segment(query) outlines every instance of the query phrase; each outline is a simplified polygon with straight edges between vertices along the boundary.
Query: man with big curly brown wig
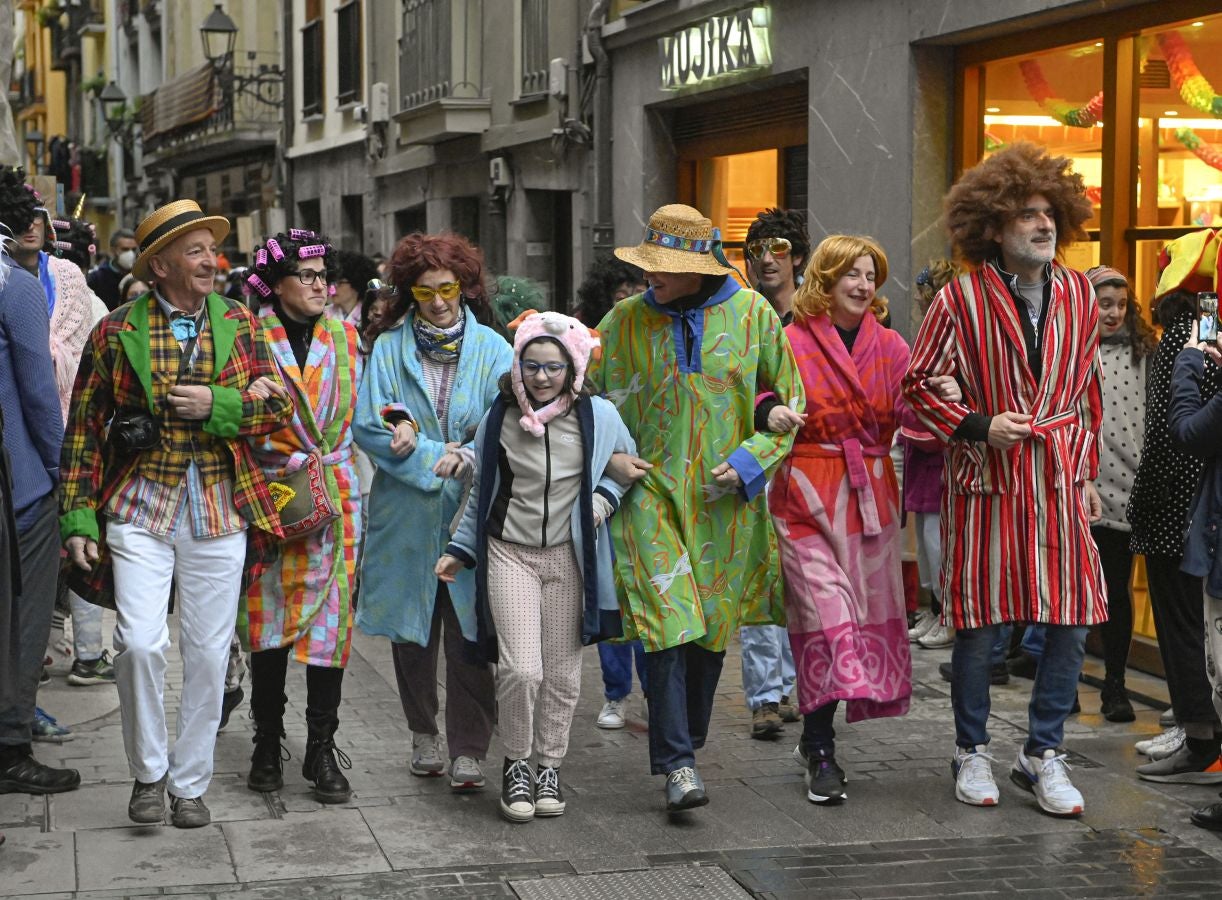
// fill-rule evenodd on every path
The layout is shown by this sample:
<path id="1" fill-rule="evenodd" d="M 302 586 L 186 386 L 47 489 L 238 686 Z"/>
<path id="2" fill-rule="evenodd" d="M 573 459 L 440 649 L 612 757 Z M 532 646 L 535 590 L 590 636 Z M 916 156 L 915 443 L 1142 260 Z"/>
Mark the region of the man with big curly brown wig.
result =
<path id="1" fill-rule="evenodd" d="M 1013 766 L 1010 780 L 1032 793 L 1045 813 L 1077 817 L 1084 809 L 1083 798 L 1070 780 L 1061 744 L 1064 723 L 1074 703 L 1087 628 L 1107 619 L 1100 561 L 1088 527 L 1102 514 L 1094 484 L 1102 400 L 1098 358 L 1098 310 L 1089 280 L 1057 261 L 1059 245 L 1085 237 L 1083 226 L 1092 213 L 1081 176 L 1070 172 L 1070 161 L 1026 142 L 1000 151 L 963 175 L 944 199 L 945 217 L 956 256 L 974 268 L 939 291 L 919 331 L 904 385 L 905 396 L 927 428 L 950 444 L 942 511 L 944 593 L 957 631 L 952 660 L 952 701 L 956 727 L 955 798 L 971 805 L 995 806 L 999 799 L 988 752 L 990 649 L 1005 623 L 1045 624 L 1048 641 L 1035 676 L 1029 708 L 1028 736 Z M 962 388 L 962 402 L 946 402 L 929 384 L 930 376 L 954 374 Z"/>

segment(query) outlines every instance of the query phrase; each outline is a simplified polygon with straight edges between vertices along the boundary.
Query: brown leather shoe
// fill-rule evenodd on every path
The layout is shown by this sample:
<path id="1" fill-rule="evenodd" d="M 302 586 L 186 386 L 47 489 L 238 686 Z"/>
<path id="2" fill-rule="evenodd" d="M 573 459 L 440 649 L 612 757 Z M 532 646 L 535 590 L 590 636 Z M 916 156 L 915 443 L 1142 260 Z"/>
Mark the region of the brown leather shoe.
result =
<path id="1" fill-rule="evenodd" d="M 165 809 L 165 790 L 168 773 L 155 782 L 145 783 L 135 780 L 127 814 L 132 821 L 141 824 L 159 824 L 164 821 Z"/>
<path id="2" fill-rule="evenodd" d="M 202 797 L 192 798 L 185 798 L 177 797 L 171 794 L 170 798 L 171 814 L 171 822 L 174 827 L 186 829 L 206 826 L 211 823 L 210 812 L 204 802 Z"/>
<path id="3" fill-rule="evenodd" d="M 752 713 L 752 719 L 751 738 L 756 739 L 770 739 L 779 735 L 783 730 L 783 723 L 779 713 L 778 704 L 773 702 L 763 704 Z"/>
<path id="4" fill-rule="evenodd" d="M 781 698 L 778 707 L 778 713 L 783 722 L 788 723 L 794 723 L 801 720 L 801 716 L 796 705 L 793 704 L 790 696 L 786 695 Z"/>

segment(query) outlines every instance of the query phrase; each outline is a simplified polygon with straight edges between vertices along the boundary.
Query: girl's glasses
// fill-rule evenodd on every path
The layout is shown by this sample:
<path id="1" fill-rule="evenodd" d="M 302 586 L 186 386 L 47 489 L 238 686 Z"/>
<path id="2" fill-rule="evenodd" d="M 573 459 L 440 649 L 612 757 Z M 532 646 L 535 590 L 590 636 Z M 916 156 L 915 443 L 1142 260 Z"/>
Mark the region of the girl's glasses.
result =
<path id="1" fill-rule="evenodd" d="M 413 285 L 410 290 L 415 300 L 421 303 L 431 302 L 435 296 L 440 296 L 443 300 L 450 301 L 459 296 L 462 285 L 458 282 L 447 282 L 439 285 L 435 288 L 419 285 Z"/>
<path id="2" fill-rule="evenodd" d="M 316 280 L 320 280 L 324 285 L 328 283 L 328 276 L 326 270 L 303 269 L 305 270 L 299 270 L 295 273 L 299 281 L 304 285 L 312 285 Z"/>
<path id="3" fill-rule="evenodd" d="M 523 360 L 521 363 L 521 368 L 524 374 L 528 376 L 534 376 L 542 373 L 549 379 L 557 377 L 563 373 L 569 368 L 568 364 L 555 362 L 543 363 Z"/>

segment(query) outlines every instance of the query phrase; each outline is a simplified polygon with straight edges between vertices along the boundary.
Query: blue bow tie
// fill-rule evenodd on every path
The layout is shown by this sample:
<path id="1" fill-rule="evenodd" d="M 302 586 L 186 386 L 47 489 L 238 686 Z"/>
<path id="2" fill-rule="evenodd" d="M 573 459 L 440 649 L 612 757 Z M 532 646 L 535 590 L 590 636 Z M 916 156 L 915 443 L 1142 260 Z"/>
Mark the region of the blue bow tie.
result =
<path id="1" fill-rule="evenodd" d="M 185 341 L 197 336 L 196 322 L 194 318 L 189 317 L 184 314 L 173 318 L 170 323 L 174 338 L 179 341 Z"/>

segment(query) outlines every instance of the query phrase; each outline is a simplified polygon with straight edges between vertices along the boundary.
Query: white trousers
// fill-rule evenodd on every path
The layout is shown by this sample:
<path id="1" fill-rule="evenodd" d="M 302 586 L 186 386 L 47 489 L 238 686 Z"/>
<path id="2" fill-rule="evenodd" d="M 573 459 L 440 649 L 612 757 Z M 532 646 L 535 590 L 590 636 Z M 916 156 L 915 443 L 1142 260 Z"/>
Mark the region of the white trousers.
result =
<path id="1" fill-rule="evenodd" d="M 155 782 L 168 773 L 168 790 L 177 797 L 194 798 L 205 794 L 213 773 L 213 758 L 231 641 L 235 624 L 247 539 L 245 532 L 214 538 L 195 538 L 186 522 L 173 538 L 162 538 L 134 525 L 110 521 L 105 535 L 113 562 L 117 616 L 114 638 L 116 679 L 121 708 L 124 743 L 132 776 L 140 782 Z M 168 747 L 164 692 L 170 636 L 167 618 L 171 578 L 176 578 L 183 680 L 174 746 Z"/>

